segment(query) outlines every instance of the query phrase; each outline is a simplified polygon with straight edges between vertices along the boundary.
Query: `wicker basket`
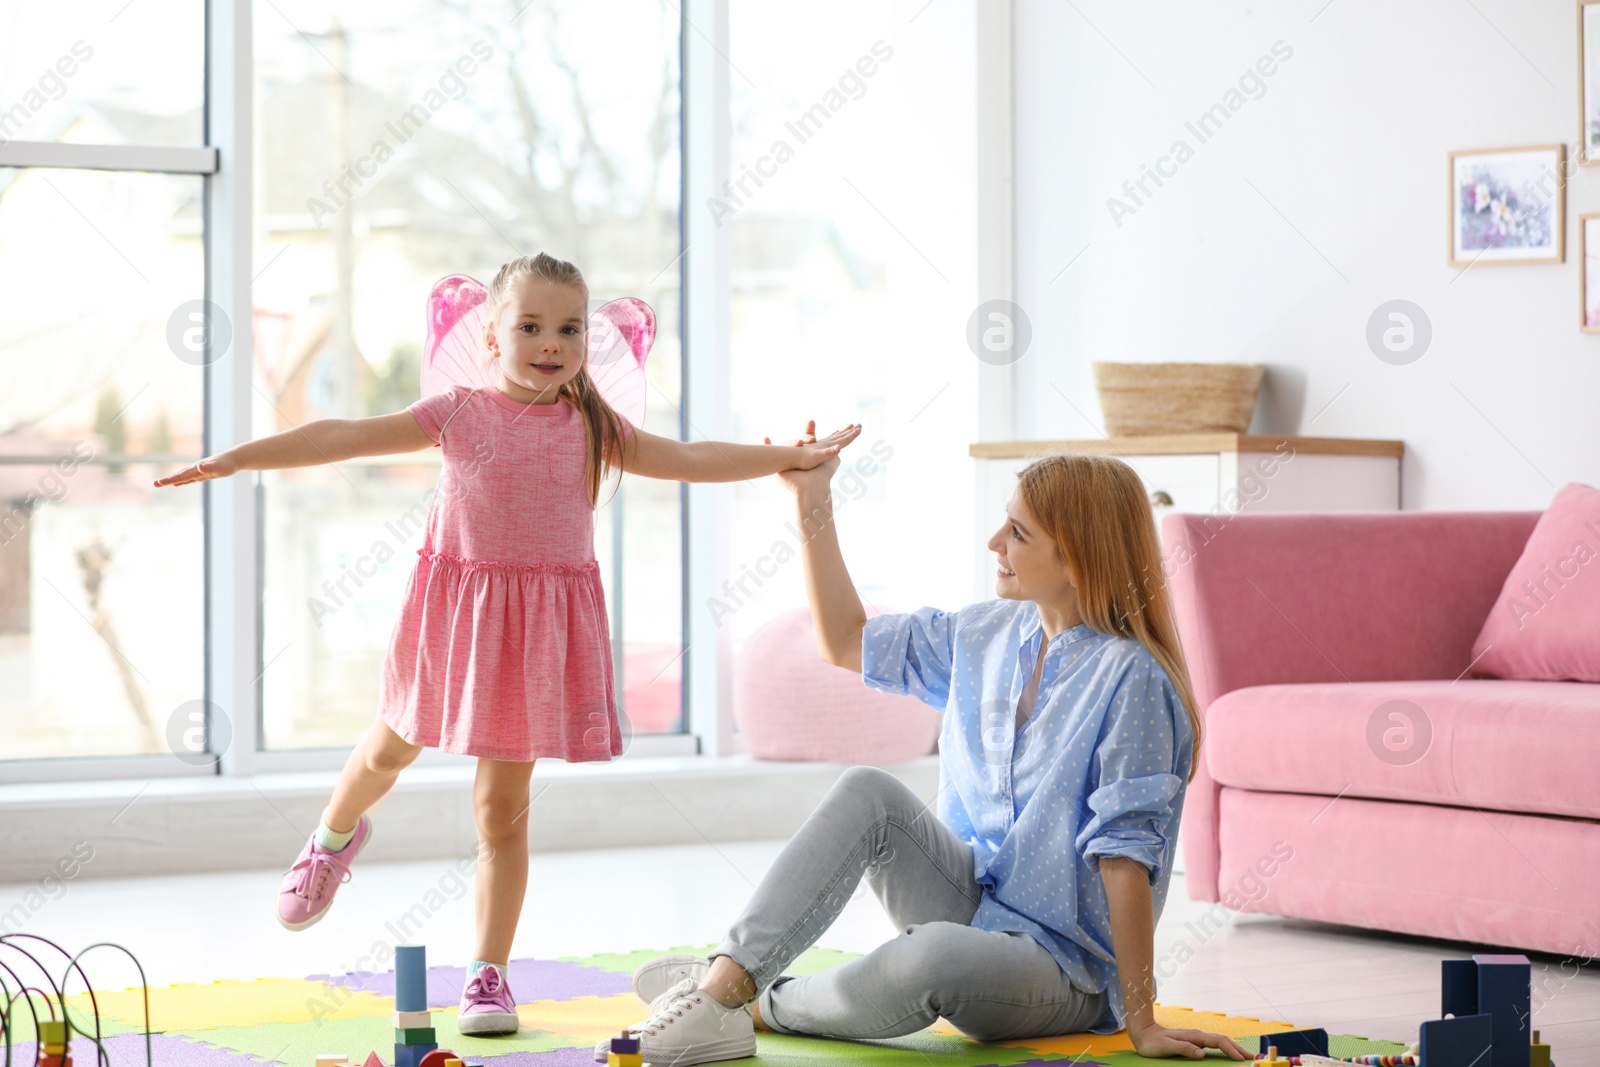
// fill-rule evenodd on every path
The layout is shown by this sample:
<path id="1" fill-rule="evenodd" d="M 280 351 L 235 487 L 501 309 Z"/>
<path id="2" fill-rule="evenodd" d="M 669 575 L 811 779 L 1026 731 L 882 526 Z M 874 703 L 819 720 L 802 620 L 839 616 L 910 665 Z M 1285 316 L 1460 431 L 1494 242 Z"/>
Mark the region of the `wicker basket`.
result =
<path id="1" fill-rule="evenodd" d="M 1130 436 L 1206 432 L 1248 432 L 1265 364 L 1196 363 L 1093 363 L 1093 371 L 1108 436 Z"/>

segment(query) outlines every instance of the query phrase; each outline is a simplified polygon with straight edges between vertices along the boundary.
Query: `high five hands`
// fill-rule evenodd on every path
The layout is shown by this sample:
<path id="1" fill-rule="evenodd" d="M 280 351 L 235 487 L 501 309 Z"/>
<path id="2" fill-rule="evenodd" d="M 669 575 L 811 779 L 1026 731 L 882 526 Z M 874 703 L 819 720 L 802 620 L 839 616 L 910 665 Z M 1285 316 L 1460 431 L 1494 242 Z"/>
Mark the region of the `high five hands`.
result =
<path id="1" fill-rule="evenodd" d="M 815 436 L 815 420 L 808 420 L 804 433 L 788 443 L 803 450 L 802 460 L 793 468 L 779 473 L 778 478 L 795 493 L 816 485 L 826 486 L 839 465 L 839 455 L 843 448 L 855 440 L 861 434 L 861 424 L 852 424 L 821 439 Z M 769 436 L 763 442 L 769 445 L 773 443 Z"/>

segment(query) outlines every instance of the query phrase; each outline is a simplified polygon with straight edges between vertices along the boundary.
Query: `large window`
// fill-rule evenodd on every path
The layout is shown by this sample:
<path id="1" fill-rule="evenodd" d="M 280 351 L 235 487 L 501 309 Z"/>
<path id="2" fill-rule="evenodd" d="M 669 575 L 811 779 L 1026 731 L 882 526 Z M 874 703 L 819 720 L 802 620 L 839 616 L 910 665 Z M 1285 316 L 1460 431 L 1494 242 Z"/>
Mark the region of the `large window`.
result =
<path id="1" fill-rule="evenodd" d="M 0 167 L 0 761 L 168 753 L 170 732 L 192 728 L 191 712 L 204 696 L 202 514 L 199 495 L 153 490 L 152 479 L 200 454 L 203 380 L 183 306 L 203 293 L 202 177 L 117 169 L 115 160 L 82 157 L 89 169 Z M 203 55 L 201 9 L 193 2 L 150 0 L 139 5 L 88 0 L 71 5 L 11 4 L 0 10 L 6 61 L 0 68 L 0 140 L 86 150 L 200 145 Z M 172 59 L 152 65 L 156 51 Z"/>

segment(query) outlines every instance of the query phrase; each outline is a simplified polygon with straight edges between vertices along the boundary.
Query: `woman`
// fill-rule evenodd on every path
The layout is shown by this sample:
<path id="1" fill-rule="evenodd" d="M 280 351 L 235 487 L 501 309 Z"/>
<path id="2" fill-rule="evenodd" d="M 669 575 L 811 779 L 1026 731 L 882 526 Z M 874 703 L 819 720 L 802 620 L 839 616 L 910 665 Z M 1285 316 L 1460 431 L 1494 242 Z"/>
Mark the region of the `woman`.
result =
<path id="1" fill-rule="evenodd" d="M 1241 1060 L 1246 1052 L 1225 1035 L 1162 1028 L 1154 1019 L 1153 928 L 1165 899 L 1184 793 L 1198 743 L 1199 723 L 1164 584 L 1152 514 L 1138 475 L 1114 457 L 1063 455 L 1040 459 L 1022 471 L 1004 523 L 987 545 L 998 556 L 997 598 L 949 614 L 935 609 L 869 619 L 848 575 L 835 534 L 829 483 L 839 459 L 779 476 L 794 491 L 808 538 L 803 551 L 806 584 L 820 652 L 828 662 L 859 672 L 874 689 L 915 696 L 944 711 L 937 817 L 891 774 L 865 766 L 849 769 L 780 856 L 711 958 L 665 957 L 643 965 L 634 980 L 653 1017 L 633 1028 L 647 1062 L 684 1065 L 755 1055 L 754 1029 L 849 1038 L 885 1038 L 917 1031 L 942 1016 L 973 1039 L 993 1041 L 1125 1028 L 1141 1055 L 1203 1057 L 1208 1046 Z M 864 877 L 903 933 L 860 959 L 801 979 L 780 973 L 833 922 Z"/>

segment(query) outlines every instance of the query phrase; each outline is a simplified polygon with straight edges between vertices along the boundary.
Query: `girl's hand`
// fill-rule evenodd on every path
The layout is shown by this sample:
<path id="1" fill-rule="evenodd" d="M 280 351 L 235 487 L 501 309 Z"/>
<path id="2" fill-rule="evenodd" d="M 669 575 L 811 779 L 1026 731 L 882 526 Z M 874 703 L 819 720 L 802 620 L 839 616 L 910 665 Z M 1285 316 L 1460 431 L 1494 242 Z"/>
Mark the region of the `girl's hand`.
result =
<path id="1" fill-rule="evenodd" d="M 1129 1029 L 1129 1037 L 1133 1041 L 1136 1052 L 1141 1056 L 1155 1058 L 1180 1056 L 1193 1059 L 1206 1058 L 1205 1048 L 1215 1048 L 1235 1060 L 1253 1059 L 1244 1049 L 1227 1036 L 1193 1029 L 1167 1029 L 1153 1022 L 1141 1030 Z"/>
<path id="2" fill-rule="evenodd" d="M 169 485 L 177 486 L 234 475 L 238 469 L 236 461 L 226 452 L 204 459 L 173 474 L 155 481 L 154 486 L 159 487 Z"/>

